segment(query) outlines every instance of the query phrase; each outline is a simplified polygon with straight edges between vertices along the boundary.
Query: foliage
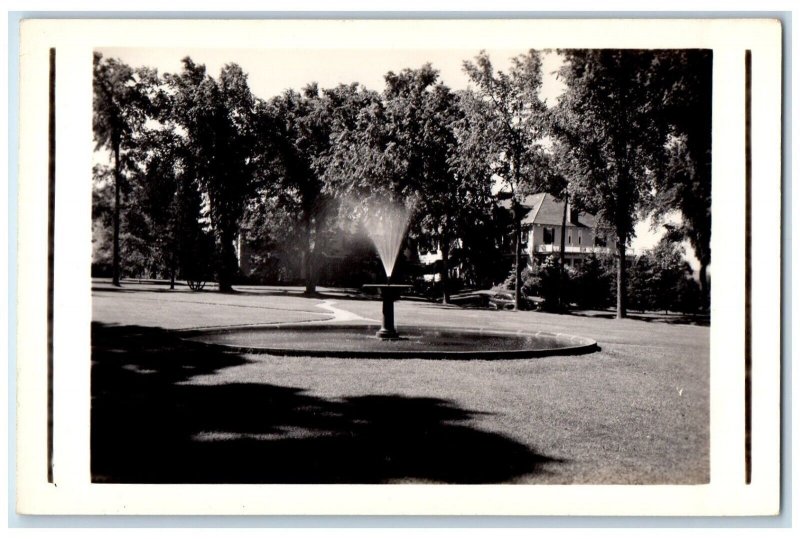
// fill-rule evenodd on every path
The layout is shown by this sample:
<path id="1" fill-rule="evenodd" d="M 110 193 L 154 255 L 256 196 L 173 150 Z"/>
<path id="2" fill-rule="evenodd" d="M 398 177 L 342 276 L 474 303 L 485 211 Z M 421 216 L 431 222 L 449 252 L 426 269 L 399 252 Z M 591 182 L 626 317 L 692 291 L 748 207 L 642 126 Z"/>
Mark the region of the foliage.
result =
<path id="1" fill-rule="evenodd" d="M 691 313 L 696 311 L 699 306 L 699 285 L 693 278 L 691 269 L 685 260 L 680 245 L 665 237 L 656 247 L 638 258 L 631 268 L 631 275 L 628 294 L 631 302 L 631 307 L 640 311 L 651 310 Z"/>
<path id="2" fill-rule="evenodd" d="M 507 250 L 503 242 L 510 234 L 512 225 L 509 221 L 507 213 L 499 211 L 496 207 L 485 208 L 482 203 L 472 202 L 464 213 L 465 217 L 459 225 L 461 239 L 454 247 L 452 253 L 452 266 L 459 267 L 465 288 L 487 288 L 504 279 L 511 269 L 511 259 L 507 256 L 503 256 Z M 469 215 L 473 216 L 470 220 Z"/>
<path id="3" fill-rule="evenodd" d="M 698 306 L 699 295 L 693 295 L 693 290 L 697 290 L 698 284 L 693 277 L 691 268 L 685 259 L 682 247 L 668 237 L 664 237 L 649 254 L 654 270 L 654 279 L 653 286 L 655 299 L 651 308 L 667 311 L 693 312 Z"/>
<path id="4" fill-rule="evenodd" d="M 573 298 L 579 308 L 584 309 L 606 309 L 612 304 L 615 293 L 614 282 L 613 259 L 606 257 L 599 257 L 592 253 L 581 265 L 577 270 L 572 286 L 574 291 Z"/>
<path id="5" fill-rule="evenodd" d="M 553 254 L 524 268 L 521 273 L 521 292 L 528 297 L 538 297 L 544 300 L 541 306 L 543 310 L 554 312 L 563 312 L 576 296 L 575 288 L 579 275 L 577 271 L 568 267 L 564 269 L 563 273 L 558 255 Z M 513 269 L 504 282 L 503 287 L 510 290 L 515 290 L 516 278 Z"/>
<path id="6" fill-rule="evenodd" d="M 522 260 L 521 217 L 521 202 L 524 196 L 542 188 L 548 173 L 545 156 L 541 143 L 547 125 L 546 108 L 539 96 L 542 81 L 540 52 L 532 51 L 512 59 L 512 66 L 508 72 L 495 70 L 488 55 L 483 51 L 472 61 L 464 61 L 464 70 L 474 85 L 473 89 L 464 93 L 461 101 L 466 121 L 458 132 L 460 148 L 456 158 L 456 167 L 468 175 L 499 180 L 511 195 L 515 250 L 515 308 L 520 309 Z"/>
<path id="7" fill-rule="evenodd" d="M 130 158 L 130 151 L 135 145 L 137 136 L 146 120 L 150 103 L 148 94 L 152 84 L 155 73 L 151 70 L 144 68 L 136 70 L 116 59 L 104 59 L 100 53 L 95 53 L 93 60 L 93 115 L 92 124 L 96 150 L 105 149 L 110 153 L 113 161 L 113 209 L 111 215 L 112 237 L 112 277 L 114 285 L 120 286 L 120 236 L 122 196 L 127 186 L 125 182 L 125 173 L 135 165 Z"/>
<path id="8" fill-rule="evenodd" d="M 134 69 L 117 59 L 103 58 L 102 54 L 96 52 L 94 56 L 93 69 L 93 131 L 96 145 L 95 149 L 119 150 L 122 163 L 130 167 L 130 161 L 124 161 L 126 152 L 132 147 L 139 131 L 146 120 L 150 107 L 149 96 L 155 74 L 153 70 L 146 68 Z"/>
<path id="9" fill-rule="evenodd" d="M 197 181 L 207 204 L 207 217 L 214 233 L 217 246 L 217 275 L 220 291 L 230 291 L 237 267 L 234 243 L 246 205 L 260 179 L 260 153 L 263 149 L 256 131 L 256 101 L 249 88 L 246 75 L 237 64 L 228 64 L 223 67 L 217 80 L 206 74 L 205 66 L 196 64 L 188 57 L 183 59 L 183 71 L 177 74 L 166 74 L 169 120 L 183 133 L 188 171 Z"/>
<path id="10" fill-rule="evenodd" d="M 663 147 L 666 155 L 655 177 L 655 194 L 648 209 L 652 210 L 656 222 L 663 222 L 669 211 L 678 210 L 682 218 L 679 225 L 670 225 L 672 239 L 684 239 L 689 241 L 700 264 L 700 282 L 704 304 L 707 308 L 709 296 L 707 268 L 711 261 L 710 245 L 711 223 L 711 121 L 712 99 L 712 52 L 708 50 L 683 50 L 661 55 L 660 68 L 663 74 L 664 112 L 661 120 L 666 124 L 669 135 L 668 143 Z"/>
<path id="11" fill-rule="evenodd" d="M 329 225 L 332 199 L 324 193 L 324 185 L 319 168 L 323 157 L 330 148 L 331 131 L 329 117 L 331 109 L 316 85 L 310 84 L 300 93 L 290 90 L 270 100 L 262 113 L 270 132 L 263 134 L 264 138 L 270 138 L 272 145 L 268 172 L 270 180 L 265 193 L 274 195 L 280 193 L 285 209 L 289 209 L 297 218 L 289 225 L 297 228 L 297 240 L 302 246 L 298 253 L 302 259 L 302 271 L 305 276 L 306 294 L 315 292 L 317 276 L 316 257 L 321 250 L 325 229 Z"/>
<path id="12" fill-rule="evenodd" d="M 114 188 L 113 169 L 107 165 L 95 164 L 92 171 L 92 218 L 95 223 L 105 228 L 111 229 L 114 209 Z"/>
<path id="13" fill-rule="evenodd" d="M 363 213 L 365 207 L 388 200 L 402 203 L 414 209 L 410 231 L 411 241 L 425 250 L 442 250 L 442 261 L 438 268 L 442 276 L 444 299 L 448 298 L 451 253 L 461 247 L 455 239 L 468 237 L 466 228 L 472 223 L 484 221 L 481 212 L 489 208 L 486 178 L 466 173 L 454 163 L 458 142 L 455 127 L 462 117 L 457 96 L 438 80 L 438 72 L 427 64 L 418 69 L 404 69 L 398 73 L 390 72 L 385 76 L 386 86 L 381 96 L 341 86 L 336 94 L 327 93 L 328 100 L 338 105 L 332 116 L 336 126 L 333 133 L 334 143 L 329 154 L 322 162 L 329 189 L 348 202 L 342 206 L 356 218 Z M 357 103 L 360 108 L 357 114 L 343 114 L 341 103 Z"/>
<path id="14" fill-rule="evenodd" d="M 125 229 L 129 239 L 125 242 L 137 246 L 140 271 L 169 277 L 173 286 L 177 270 L 177 256 L 180 250 L 178 196 L 178 184 L 180 180 L 179 139 L 175 134 L 167 130 L 147 129 L 142 136 L 135 153 L 139 166 L 131 181 L 133 193 L 129 210 L 131 217 Z"/>
<path id="15" fill-rule="evenodd" d="M 472 88 L 456 94 L 443 84 L 432 65 L 387 73 L 381 94 L 354 84 L 321 90 L 315 84 L 263 101 L 252 96 L 245 73 L 235 64 L 227 64 L 216 79 L 187 57 L 180 72 L 161 76 L 149 68 L 133 69 L 120 61 L 95 55 L 93 124 L 97 148 L 110 156 L 108 164 L 98 163 L 93 172 L 93 272 L 144 276 L 182 278 L 198 283 L 217 277 L 221 290 L 230 289 L 238 270 L 234 243 L 240 236 L 251 247 L 238 254 L 247 258 L 255 279 L 286 282 L 303 273 L 309 293 L 319 283 L 360 283 L 381 271 L 361 224 L 365 209 L 378 201 L 393 200 L 414 209 L 401 266 L 409 279 L 422 272 L 417 252 L 441 250 L 436 288 L 446 299 L 454 286 L 487 287 L 507 276 L 516 293 L 544 297 L 546 309 L 559 309 L 574 301 L 580 308 L 604 308 L 614 296 L 610 261 L 591 256 L 580 268 L 561 276 L 557 257 L 525 269 L 521 253 L 521 202 L 528 193 L 546 191 L 580 209 L 595 213 L 617 240 L 618 315 L 624 315 L 627 296 L 633 308 L 676 310 L 706 306 L 675 245 L 665 243 L 625 270 L 626 248 L 636 219 L 648 211 L 661 221 L 668 211 L 679 210 L 683 219 L 667 237 L 688 241 L 701 261 L 701 296 L 707 298 L 705 268 L 710 261 L 710 53 L 701 51 L 562 50 L 565 62 L 559 76 L 568 88 L 551 114 L 539 98 L 542 81 L 540 52 L 532 51 L 513 59 L 508 72 L 495 70 L 486 52 L 463 64 Z M 497 185 L 510 197 L 510 211 L 497 205 Z M 515 243 L 513 260 L 508 254 L 510 236 Z"/>
<path id="16" fill-rule="evenodd" d="M 442 255 L 439 270 L 443 301 L 449 303 L 449 292 L 452 287 L 450 270 L 465 254 L 463 239 L 469 237 L 470 228 L 476 228 L 486 222 L 484 212 L 488 209 L 487 184 L 482 178 L 460 172 L 453 164 L 459 152 L 456 129 L 463 116 L 458 97 L 438 80 L 438 72 L 427 64 L 418 70 L 403 70 L 400 74 L 389 73 L 386 77 L 387 83 L 386 96 L 397 144 L 407 157 L 406 173 L 411 181 L 415 204 L 415 215 L 410 232 L 418 245 L 428 249 L 438 248 Z M 474 243 L 466 248 L 475 247 Z"/>
<path id="17" fill-rule="evenodd" d="M 567 145 L 568 163 L 571 170 L 569 194 L 579 205 L 596 213 L 601 221 L 610 224 L 616 236 L 618 272 L 617 317 L 626 316 L 626 278 L 625 257 L 626 245 L 631 238 L 636 217 L 654 186 L 654 171 L 660 167 L 666 136 L 664 123 L 658 120 L 663 104 L 663 72 L 659 69 L 660 57 L 657 52 L 602 49 L 561 51 L 565 59 L 560 75 L 567 87 L 556 109 L 553 125 L 555 133 Z"/>
<path id="18" fill-rule="evenodd" d="M 678 312 L 685 314 L 695 314 L 708 308 L 704 302 L 706 300 L 699 284 L 693 277 L 685 276 L 677 282 L 675 301 L 672 304 L 672 310 Z"/>
<path id="19" fill-rule="evenodd" d="M 463 159 L 470 160 L 470 149 L 484 148 L 477 155 L 488 159 L 478 166 L 491 169 L 492 173 L 498 177 L 517 202 L 542 184 L 546 175 L 541 165 L 545 155 L 540 141 L 545 134 L 546 120 L 546 107 L 539 97 L 542 81 L 540 52 L 531 50 L 526 54 L 513 58 L 510 72 L 495 71 L 487 53 L 481 52 L 473 62 L 464 61 L 464 70 L 475 87 L 473 91 L 464 94 L 464 112 L 471 117 L 474 127 L 469 135 L 464 134 L 465 144 Z M 475 165 L 467 161 L 466 166 Z"/>
<path id="20" fill-rule="evenodd" d="M 329 153 L 319 162 L 327 192 L 343 199 L 342 211 L 344 217 L 356 222 L 363 216 L 366 206 L 375 198 L 397 200 L 408 194 L 405 181 L 399 168 L 402 163 L 402 157 L 391 139 L 386 108 L 378 93 L 356 86 L 340 86 L 336 91 L 327 93 L 332 108 L 333 144 Z"/>
<path id="21" fill-rule="evenodd" d="M 658 283 L 655 278 L 656 275 L 652 257 L 646 255 L 637 258 L 629 268 L 628 289 L 627 294 L 630 308 L 642 312 L 653 309 L 657 302 L 656 296 Z"/>

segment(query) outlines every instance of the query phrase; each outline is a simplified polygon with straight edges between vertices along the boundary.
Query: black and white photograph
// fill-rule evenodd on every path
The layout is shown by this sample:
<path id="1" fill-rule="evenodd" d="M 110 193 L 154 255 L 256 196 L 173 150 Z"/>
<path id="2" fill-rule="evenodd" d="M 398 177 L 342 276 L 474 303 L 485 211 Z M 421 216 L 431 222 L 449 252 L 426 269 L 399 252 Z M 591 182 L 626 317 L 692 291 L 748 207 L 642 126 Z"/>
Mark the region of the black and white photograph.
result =
<path id="1" fill-rule="evenodd" d="M 708 481 L 709 314 L 711 195 L 711 50 L 576 50 L 427 54 L 337 53 L 298 50 L 279 74 L 263 54 L 213 50 L 208 59 L 180 51 L 96 51 L 92 118 L 98 160 L 93 172 L 92 476 L 95 481 L 158 483 L 374 483 L 378 482 L 515 483 L 703 483 Z M 329 77 L 292 87 L 294 70 Z M 434 55 L 449 68 L 450 85 L 432 61 Z M 359 80 L 381 80 L 383 87 L 371 88 Z"/>
<path id="2" fill-rule="evenodd" d="M 717 490 L 778 480 L 758 465 L 777 439 L 764 443 L 763 405 L 763 382 L 754 389 L 751 374 L 778 360 L 753 354 L 751 287 L 754 232 L 749 227 L 752 183 L 777 179 L 752 173 L 765 154 L 753 150 L 753 83 L 764 54 L 721 48 L 710 38 L 674 42 L 674 24 L 662 32 L 671 38 L 614 44 L 607 29 L 595 28 L 598 46 L 587 46 L 579 25 L 572 38 L 498 38 L 526 22 L 430 23 L 434 40 L 401 21 L 332 21 L 316 29 L 361 45 L 320 46 L 317 39 L 291 48 L 281 36 L 245 44 L 242 34 L 259 35 L 262 26 L 219 22 L 231 40 L 201 39 L 211 22 L 205 21 L 187 41 L 101 38 L 43 48 L 39 77 L 51 97 L 37 117 L 50 120 L 44 197 L 50 196 L 48 241 L 48 360 L 33 385 L 48 398 L 37 434 L 48 446 L 34 474 L 46 485 L 63 481 L 97 497 L 111 489 L 180 485 L 183 492 L 262 487 L 382 486 L 380 498 L 413 486 L 436 498 L 437 487 L 508 486 L 631 487 L 626 496 L 690 487 L 675 509 L 652 502 L 654 513 L 681 513 L 694 496 L 700 513 Z M 614 513 L 588 489 L 567 508 L 517 499 L 510 513 Z M 302 36 L 315 30 L 295 20 L 282 23 Z M 139 501 L 137 512 L 160 513 L 155 501 Z M 81 449 L 77 468 L 66 457 L 67 447 Z M 407 43 L 360 35 L 409 35 Z M 125 35 L 155 23 L 128 21 Z M 711 444 L 727 423 L 729 444 Z M 712 475 L 715 457 L 733 472 Z M 279 20 L 262 29 L 282 36 Z M 487 500 L 488 513 L 504 512 Z"/>

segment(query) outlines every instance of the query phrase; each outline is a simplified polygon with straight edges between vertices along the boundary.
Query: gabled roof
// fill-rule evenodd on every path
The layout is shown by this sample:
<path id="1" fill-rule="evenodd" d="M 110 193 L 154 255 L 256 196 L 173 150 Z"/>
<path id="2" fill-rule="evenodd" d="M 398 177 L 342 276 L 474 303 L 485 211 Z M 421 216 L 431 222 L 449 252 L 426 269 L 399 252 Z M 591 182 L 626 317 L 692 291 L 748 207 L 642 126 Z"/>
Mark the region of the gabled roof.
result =
<path id="1" fill-rule="evenodd" d="M 522 202 L 523 206 L 530 209 L 520 222 L 524 225 L 537 225 L 560 226 L 562 222 L 564 207 L 564 201 L 557 201 L 555 197 L 547 193 L 537 193 L 537 194 L 526 196 Z M 597 220 L 594 215 L 586 213 L 578 213 L 577 222 L 570 222 L 568 214 L 567 226 L 593 228 L 596 226 Z"/>

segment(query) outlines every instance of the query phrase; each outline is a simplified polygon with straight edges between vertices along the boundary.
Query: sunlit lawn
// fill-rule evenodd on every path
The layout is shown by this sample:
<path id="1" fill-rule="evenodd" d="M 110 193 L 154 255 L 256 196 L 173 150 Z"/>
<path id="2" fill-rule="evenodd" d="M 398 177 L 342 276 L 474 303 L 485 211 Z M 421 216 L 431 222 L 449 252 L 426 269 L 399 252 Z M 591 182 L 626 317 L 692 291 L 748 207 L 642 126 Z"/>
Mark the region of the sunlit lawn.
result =
<path id="1" fill-rule="evenodd" d="M 324 298 L 306 298 L 296 289 L 250 287 L 228 296 L 212 292 L 168 291 L 164 286 L 128 283 L 119 292 L 98 281 L 94 292 L 92 469 L 96 480 L 130 482 L 292 482 L 315 483 L 435 482 L 466 483 L 704 483 L 709 478 L 709 330 L 699 326 L 527 312 L 500 312 L 444 306 L 418 301 L 400 301 L 395 311 L 399 329 L 404 323 L 509 329 L 532 329 L 581 335 L 597 339 L 602 351 L 582 356 L 494 361 L 363 360 L 237 354 L 180 341 L 171 329 L 329 319 L 331 314 L 319 305 L 325 299 L 336 301 L 335 307 L 377 321 L 381 303 L 349 298 L 323 288 Z"/>

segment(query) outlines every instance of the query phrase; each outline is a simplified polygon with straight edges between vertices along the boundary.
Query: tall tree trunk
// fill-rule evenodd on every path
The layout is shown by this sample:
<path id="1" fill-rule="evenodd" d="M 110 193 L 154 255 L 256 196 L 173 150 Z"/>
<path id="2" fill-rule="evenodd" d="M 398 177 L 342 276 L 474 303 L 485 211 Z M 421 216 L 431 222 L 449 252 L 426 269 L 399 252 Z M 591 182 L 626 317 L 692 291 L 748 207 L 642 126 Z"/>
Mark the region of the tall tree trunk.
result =
<path id="1" fill-rule="evenodd" d="M 446 235 L 442 235 L 440 239 L 441 244 L 442 258 L 441 281 L 443 292 L 443 304 L 450 304 L 449 281 L 449 240 Z"/>
<path id="2" fill-rule="evenodd" d="M 313 235 L 312 220 L 311 216 L 308 216 L 305 221 L 306 231 L 306 240 L 304 250 L 305 294 L 310 295 L 316 293 L 315 270 L 315 248 Z"/>
<path id="3" fill-rule="evenodd" d="M 618 256 L 617 263 L 617 293 L 616 318 L 621 319 L 627 317 L 627 296 L 626 292 L 627 284 L 626 261 L 626 247 L 624 239 L 617 239 L 617 252 Z"/>
<path id="4" fill-rule="evenodd" d="M 121 187 L 121 174 L 120 151 L 119 142 L 115 141 L 113 150 L 114 154 L 114 184 L 115 198 L 113 216 L 113 252 L 112 281 L 114 286 L 121 287 L 120 280 L 120 209 Z"/>
<path id="5" fill-rule="evenodd" d="M 707 273 L 708 264 L 701 259 L 699 271 L 699 276 L 701 295 L 701 307 L 702 311 L 707 312 L 710 310 L 710 288 Z"/>
<path id="6" fill-rule="evenodd" d="M 176 242 L 173 242 L 173 247 L 170 254 L 170 265 L 169 269 L 170 277 L 170 290 L 175 290 L 176 270 L 176 255 L 177 247 Z"/>
<path id="7" fill-rule="evenodd" d="M 558 290 L 558 302 L 559 310 L 564 310 L 565 268 L 565 243 L 568 202 L 568 195 L 565 195 L 564 200 L 564 208 L 562 216 L 559 263 Z"/>
<path id="8" fill-rule="evenodd" d="M 522 270 L 521 262 L 522 254 L 521 225 L 521 208 L 515 200 L 514 207 L 514 230 L 515 252 L 515 280 L 514 303 L 514 310 L 522 310 L 521 276 Z"/>
<path id="9" fill-rule="evenodd" d="M 233 227 L 225 225 L 221 231 L 221 259 L 219 281 L 219 292 L 232 292 L 232 282 L 234 270 L 236 263 L 236 256 L 234 246 L 234 238 Z"/>

